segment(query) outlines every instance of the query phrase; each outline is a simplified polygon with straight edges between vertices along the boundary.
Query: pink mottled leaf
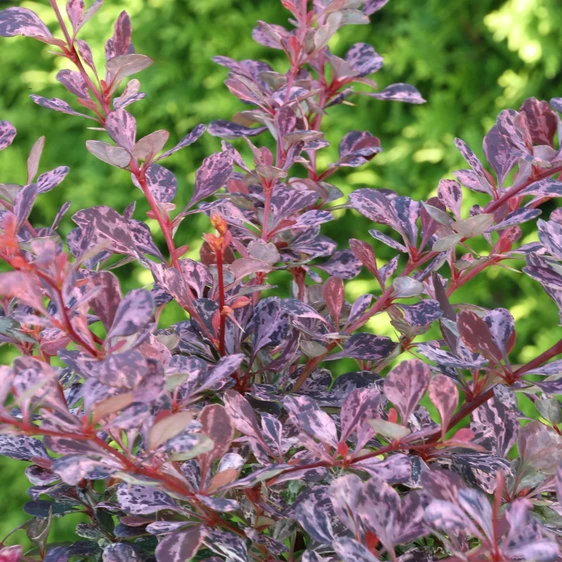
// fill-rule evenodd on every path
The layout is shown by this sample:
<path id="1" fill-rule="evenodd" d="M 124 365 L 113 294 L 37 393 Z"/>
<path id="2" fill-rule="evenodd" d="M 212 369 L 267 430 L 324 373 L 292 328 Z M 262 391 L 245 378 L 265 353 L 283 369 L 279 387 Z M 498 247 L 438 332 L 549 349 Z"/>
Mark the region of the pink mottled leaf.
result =
<path id="1" fill-rule="evenodd" d="M 366 94 L 370 96 L 381 100 L 396 101 L 415 104 L 421 104 L 425 103 L 425 100 L 416 88 L 408 84 L 397 83 L 387 87 L 379 93 Z"/>
<path id="2" fill-rule="evenodd" d="M 329 444 L 336 449 L 338 440 L 335 424 L 331 417 L 325 412 L 319 408 L 318 404 L 311 398 L 304 396 L 289 396 L 284 399 L 284 406 L 290 413 L 295 424 L 305 432 L 323 443 Z"/>
<path id="3" fill-rule="evenodd" d="M 171 149 L 162 154 L 158 159 L 160 160 L 166 158 L 170 156 L 176 152 L 192 144 L 198 140 L 205 131 L 206 129 L 205 125 L 199 124 L 189 133 L 175 146 Z"/>
<path id="4" fill-rule="evenodd" d="M 124 148 L 130 153 L 132 153 L 136 137 L 136 121 L 132 115 L 123 109 L 116 109 L 108 115 L 105 123 L 105 127 L 109 135 L 120 147 Z"/>
<path id="5" fill-rule="evenodd" d="M 233 168 L 231 155 L 225 152 L 217 152 L 204 159 L 202 166 L 197 170 L 193 196 L 189 203 L 190 207 L 213 194 L 223 186 L 231 175 Z"/>
<path id="6" fill-rule="evenodd" d="M 6 121 L 0 121 L 0 150 L 4 150 L 6 148 L 11 145 L 16 135 L 16 130 L 14 126 L 10 122 Z"/>
<path id="7" fill-rule="evenodd" d="M 388 399 L 392 402 L 399 412 L 401 416 L 402 424 L 406 425 L 413 411 L 423 396 L 429 385 L 431 377 L 431 373 L 429 367 L 419 360 L 408 360 L 402 362 L 396 367 L 388 373 L 384 383 L 384 392 Z"/>
<path id="8" fill-rule="evenodd" d="M 114 35 L 106 42 L 105 51 L 106 60 L 109 60 L 117 56 L 125 55 L 130 52 L 132 30 L 130 16 L 124 11 L 119 15 L 114 27 Z"/>
<path id="9" fill-rule="evenodd" d="M 9 37 L 20 35 L 39 39 L 52 38 L 52 34 L 38 16 L 32 11 L 26 8 L 15 7 L 11 7 L 4 10 L 0 11 L 0 36 Z"/>
<path id="10" fill-rule="evenodd" d="M 36 104 L 41 106 L 45 108 L 71 115 L 78 116 L 86 118 L 95 120 L 93 117 L 83 114 L 72 109 L 70 105 L 66 102 L 58 98 L 53 98 L 49 99 L 44 97 L 32 94 L 30 97 Z M 93 140 L 88 142 L 94 142 Z"/>

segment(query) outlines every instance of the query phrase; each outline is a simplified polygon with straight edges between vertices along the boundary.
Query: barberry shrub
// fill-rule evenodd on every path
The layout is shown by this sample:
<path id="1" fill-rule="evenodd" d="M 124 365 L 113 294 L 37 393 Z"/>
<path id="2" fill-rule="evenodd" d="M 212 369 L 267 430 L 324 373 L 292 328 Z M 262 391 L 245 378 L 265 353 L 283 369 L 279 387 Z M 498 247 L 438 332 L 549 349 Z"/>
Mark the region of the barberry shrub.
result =
<path id="1" fill-rule="evenodd" d="M 26 462 L 30 501 L 22 507 L 31 517 L 22 527 L 33 547 L 10 546 L 0 550 L 0 560 L 185 562 L 189 560 L 290 562 L 559 561 L 562 538 L 562 410 L 557 397 L 562 391 L 562 340 L 524 365 L 509 361 L 517 333 L 510 311 L 449 302 L 456 290 L 488 268 L 523 263 L 522 272 L 537 281 L 562 311 L 562 211 L 557 207 L 547 220 L 539 219 L 541 204 L 562 196 L 560 141 L 562 97 L 549 102 L 528 99 L 519 110 L 504 110 L 484 139 L 485 165 L 460 138 L 455 143 L 469 166 L 439 183 L 436 196 L 420 203 L 388 189 L 357 189 L 341 204 L 342 192 L 328 180 L 338 169 L 366 165 L 382 148 L 369 131 L 352 130 L 340 140 L 339 160 L 320 170 L 316 154 L 328 145 L 322 131 L 323 115 L 341 112 L 346 99 L 362 94 L 387 102 L 424 103 L 419 91 L 407 84 L 393 84 L 380 92 L 370 76 L 381 69 L 383 60 L 369 44 L 353 44 L 342 59 L 329 51 L 328 43 L 341 26 L 365 23 L 387 0 L 281 0 L 290 15 L 290 29 L 260 21 L 252 36 L 258 43 L 286 53 L 289 70 L 280 73 L 264 62 L 215 57 L 229 71 L 225 84 L 247 107 L 230 121 L 212 121 L 207 132 L 223 139 L 221 151 L 206 157 L 196 174 L 190 203 L 178 213 L 174 201 L 179 183 L 162 162 L 196 141 L 206 130 L 201 124 L 167 150 L 168 131 L 160 130 L 140 136 L 129 106 L 145 97 L 135 76 L 152 63 L 149 57 L 134 52 L 129 15 L 121 13 L 105 49 L 105 70 L 99 69 L 80 31 L 103 4 L 98 0 L 86 9 L 83 0 L 68 0 L 65 16 L 55 0 L 49 0 L 61 30 L 59 38 L 28 8 L 13 7 L 0 12 L 0 36 L 24 35 L 46 43 L 71 66 L 56 77 L 77 100 L 74 108 L 63 100 L 31 96 L 39 106 L 90 120 L 96 138 L 85 145 L 90 154 L 130 174 L 133 187 L 142 190 L 167 246 L 161 250 L 132 204 L 119 211 L 102 205 L 73 213 L 75 227 L 63 241 L 56 229 L 71 204 L 64 204 L 48 228 L 30 224 L 32 205 L 61 183 L 70 170 L 62 166 L 37 176 L 44 137 L 31 147 L 25 185 L 0 184 L 0 256 L 10 270 L 0 275 L 0 340 L 21 352 L 10 367 L 0 367 L 0 454 Z M 354 238 L 342 249 L 320 231 L 340 208 L 351 208 L 373 221 L 372 243 Z M 188 247 L 175 245 L 175 232 L 197 212 L 209 215 L 212 233 L 205 234 L 199 262 L 185 257 Z M 153 285 L 123 294 L 113 270 L 133 261 L 153 274 Z M 84 515 L 73 543 L 55 544 L 47 540 L 53 520 L 76 512 Z M 343 284 L 365 268 L 372 277 L 373 292 L 348 303 Z M 386 313 L 397 333 L 394 339 L 362 331 L 369 318 Z M 158 321 L 169 302 L 185 310 L 185 320 L 169 327 Z M 17 135 L 12 123 L 0 122 L 0 150 L 8 147 Z M 538 241 L 520 245 L 521 224 L 537 222 Z M 357 370 L 334 378 L 330 370 L 334 361 L 355 361 Z M 517 398 L 525 396 L 537 411 L 531 420 L 519 411 Z M 462 187 L 476 192 L 482 204 L 465 209 Z M 397 254 L 385 264 L 375 257 L 382 243 Z M 250 139 L 271 135 L 274 152 Z M 229 141 L 250 148 L 246 160 Z"/>

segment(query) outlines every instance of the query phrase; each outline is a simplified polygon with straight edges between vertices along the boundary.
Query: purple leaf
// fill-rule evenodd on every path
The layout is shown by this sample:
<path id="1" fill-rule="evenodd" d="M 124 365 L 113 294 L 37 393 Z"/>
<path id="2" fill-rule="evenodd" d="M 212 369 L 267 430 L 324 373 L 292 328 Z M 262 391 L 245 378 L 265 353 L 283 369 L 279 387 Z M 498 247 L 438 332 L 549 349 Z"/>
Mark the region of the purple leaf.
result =
<path id="1" fill-rule="evenodd" d="M 117 109 L 110 113 L 107 117 L 105 124 L 105 128 L 111 138 L 115 141 L 117 145 L 125 149 L 130 153 L 132 153 L 136 137 L 136 121 L 132 115 L 123 109 Z"/>
<path id="2" fill-rule="evenodd" d="M 229 390 L 224 395 L 224 402 L 226 410 L 235 427 L 243 434 L 254 437 L 258 437 L 261 433 L 253 408 L 245 398 L 237 392 Z"/>
<path id="3" fill-rule="evenodd" d="M 243 354 L 234 354 L 221 358 L 219 361 L 208 374 L 204 381 L 198 389 L 200 391 L 208 389 L 215 389 L 224 386 L 225 379 L 235 372 L 241 365 L 245 357 Z"/>
<path id="4" fill-rule="evenodd" d="M 117 56 L 126 55 L 130 53 L 131 43 L 131 37 L 132 31 L 130 18 L 124 10 L 119 16 L 115 23 L 113 36 L 107 41 L 105 48 L 105 55 L 107 61 Z"/>
<path id="5" fill-rule="evenodd" d="M 78 30 L 84 14 L 84 0 L 68 0 L 66 5 L 66 9 L 67 13 L 72 25 L 72 27 L 75 32 Z"/>
<path id="6" fill-rule="evenodd" d="M 436 300 L 431 300 L 427 299 L 413 305 L 404 305 L 400 304 L 396 305 L 404 312 L 404 321 L 411 326 L 426 326 L 439 319 L 443 314 L 439 304 Z"/>
<path id="7" fill-rule="evenodd" d="M 174 200 L 177 190 L 177 180 L 174 174 L 166 168 L 158 164 L 153 164 L 145 171 L 145 176 L 146 182 L 150 191 L 156 200 L 161 203 L 168 203 Z M 135 176 L 132 176 L 134 184 L 140 187 L 136 179 Z"/>
<path id="8" fill-rule="evenodd" d="M 367 131 L 351 131 L 344 136 L 339 145 L 339 157 L 338 166 L 357 167 L 371 160 L 376 154 L 382 150 L 379 139 Z"/>
<path id="9" fill-rule="evenodd" d="M 172 533 L 161 540 L 156 548 L 155 554 L 157 562 L 183 562 L 193 559 L 197 552 L 206 534 L 204 527 L 199 525 L 188 528 L 187 530 Z"/>
<path id="10" fill-rule="evenodd" d="M 516 397 L 505 387 L 500 385 L 495 387 L 495 396 L 472 412 L 470 428 L 474 431 L 473 442 L 480 444 L 489 451 L 500 456 L 505 456 L 517 440 L 519 429 L 519 422 Z"/>
<path id="11" fill-rule="evenodd" d="M 539 238 L 542 243 L 551 255 L 552 255 L 559 259 L 562 259 L 562 226 L 554 221 L 547 221 L 539 220 L 537 222 Z"/>
<path id="12" fill-rule="evenodd" d="M 286 29 L 281 26 L 272 24 L 268 24 L 262 21 L 259 21 L 257 26 L 252 30 L 252 38 L 258 43 L 267 47 L 275 49 L 283 49 L 282 40 L 287 38 L 289 34 Z"/>
<path id="13" fill-rule="evenodd" d="M 217 152 L 204 159 L 201 167 L 197 170 L 193 196 L 188 205 L 189 207 L 213 194 L 225 185 L 233 170 L 232 159 L 231 155 L 225 152 Z"/>
<path id="14" fill-rule="evenodd" d="M 379 55 L 376 52 L 372 46 L 366 43 L 355 43 L 348 51 L 345 56 L 345 59 L 354 70 L 362 77 L 377 72 L 383 65 L 383 58 Z"/>
<path id="15" fill-rule="evenodd" d="M 358 499 L 357 511 L 365 526 L 374 532 L 387 550 L 393 552 L 394 546 L 394 536 L 396 529 L 400 512 L 400 499 L 397 492 L 379 477 L 373 477 L 365 483 Z"/>
<path id="16" fill-rule="evenodd" d="M 117 491 L 117 500 L 120 506 L 124 511 L 133 515 L 145 515 L 168 509 L 176 511 L 180 511 L 179 507 L 173 499 L 163 492 L 153 487 L 134 485 L 125 485 L 120 486 Z"/>
<path id="17" fill-rule="evenodd" d="M 154 312 L 154 304 L 150 291 L 140 289 L 136 289 L 132 291 L 119 303 L 112 326 L 107 335 L 106 339 L 127 336 L 140 332 L 152 319 Z"/>
<path id="18" fill-rule="evenodd" d="M 303 302 L 296 299 L 288 298 L 280 301 L 283 311 L 287 313 L 292 316 L 296 316 L 300 318 L 307 318 L 319 320 L 325 323 L 327 321 L 320 314 L 309 305 L 308 305 Z"/>
<path id="19" fill-rule="evenodd" d="M 328 444 L 337 449 L 338 438 L 335 424 L 331 417 L 319 408 L 318 404 L 311 398 L 304 396 L 286 396 L 283 402 L 284 406 L 290 413 L 294 423 L 306 433 L 323 443 Z"/>
<path id="20" fill-rule="evenodd" d="M 407 253 L 408 249 L 402 244 L 398 242 L 386 235 L 377 230 L 371 229 L 369 233 L 373 238 L 400 252 Z"/>
<path id="21" fill-rule="evenodd" d="M 141 560 L 131 545 L 126 543 L 113 543 L 105 547 L 103 551 L 102 562 L 139 562 Z"/>
<path id="22" fill-rule="evenodd" d="M 349 393 L 346 397 L 342 405 L 340 414 L 341 420 L 341 442 L 345 442 L 353 432 L 360 429 L 360 425 L 367 419 L 371 417 L 376 417 L 374 412 L 378 409 L 381 401 L 381 395 L 378 389 L 372 388 L 358 388 Z"/>
<path id="23" fill-rule="evenodd" d="M 51 190 L 62 182 L 70 171 L 68 167 L 64 166 L 60 166 L 50 171 L 40 175 L 37 181 L 38 193 L 40 194 L 45 193 Z"/>
<path id="24" fill-rule="evenodd" d="M 488 232 L 502 230 L 537 218 L 541 213 L 541 209 L 521 208 L 510 213 L 500 222 L 488 229 Z"/>
<path id="25" fill-rule="evenodd" d="M 338 537 L 333 543 L 334 550 L 341 558 L 345 562 L 377 562 L 378 559 L 367 549 L 367 547 L 355 540 L 348 537 Z"/>
<path id="26" fill-rule="evenodd" d="M 56 78 L 65 88 L 79 98 L 88 99 L 88 87 L 80 72 L 65 69 L 57 72 Z"/>
<path id="27" fill-rule="evenodd" d="M 351 250 L 341 250 L 334 253 L 328 261 L 315 266 L 316 267 L 330 274 L 330 275 L 344 279 L 351 279 L 357 276 L 361 270 L 362 264 L 355 256 Z M 330 212 L 331 220 L 333 217 Z"/>
<path id="28" fill-rule="evenodd" d="M 326 492 L 326 487 L 317 486 L 315 487 L 306 489 L 297 499 L 293 504 L 291 508 L 295 518 L 312 538 L 321 543 L 331 543 L 333 539 L 333 534 L 331 521 L 333 514 L 332 502 Z"/>
<path id="29" fill-rule="evenodd" d="M 448 209 L 452 211 L 456 218 L 460 220 L 460 211 L 462 200 L 462 191 L 458 183 L 454 180 L 440 180 L 438 188 L 438 198 Z"/>
<path id="30" fill-rule="evenodd" d="M 148 373 L 148 368 L 146 359 L 140 352 L 133 349 L 130 349 L 122 353 L 116 353 L 109 355 L 95 367 L 97 368 L 91 374 L 102 383 L 108 386 L 117 388 L 130 389 L 137 388 L 143 378 Z"/>
<path id="31" fill-rule="evenodd" d="M 344 350 L 338 353 L 328 356 L 325 360 L 332 360 L 347 357 L 362 360 L 373 361 L 378 362 L 390 355 L 394 349 L 396 344 L 389 338 L 368 333 L 356 333 L 344 342 Z"/>
<path id="32" fill-rule="evenodd" d="M 42 38 L 52 38 L 52 34 L 38 16 L 32 11 L 26 8 L 10 7 L 0 12 L 0 36 L 7 37 L 11 37 L 19 35 L 41 39 Z"/>
<path id="33" fill-rule="evenodd" d="M 415 104 L 422 104 L 426 102 L 416 88 L 408 84 L 398 83 L 387 87 L 379 93 L 367 94 L 370 96 L 382 100 L 397 101 Z"/>
<path id="34" fill-rule="evenodd" d="M 384 383 L 384 392 L 386 396 L 394 405 L 400 414 L 402 422 L 402 425 L 406 425 L 415 408 L 423 396 L 429 385 L 431 378 L 431 373 L 428 366 L 419 360 L 407 360 L 402 362 L 396 367 L 388 373 Z"/>
<path id="35" fill-rule="evenodd" d="M 210 135 L 225 139 L 234 139 L 238 138 L 256 136 L 267 130 L 267 126 L 263 126 L 252 128 L 223 120 L 217 120 L 210 123 L 208 129 Z"/>
<path id="36" fill-rule="evenodd" d="M 367 0 L 363 7 L 363 11 L 368 17 L 374 13 L 379 10 L 387 4 L 388 0 Z"/>
<path id="37" fill-rule="evenodd" d="M 135 79 L 131 79 L 128 83 L 126 87 L 121 96 L 114 98 L 113 103 L 114 109 L 122 109 L 135 102 L 145 98 L 147 94 L 139 92 L 140 86 L 140 82 Z"/>
<path id="38" fill-rule="evenodd" d="M 505 179 L 517 161 L 517 155 L 514 150 L 507 137 L 502 132 L 498 124 L 495 124 L 486 135 L 483 142 L 483 146 L 486 157 L 488 161 L 498 176 L 498 183 L 502 186 Z"/>
<path id="39" fill-rule="evenodd" d="M 16 135 L 16 130 L 14 126 L 10 122 L 6 121 L 0 121 L 0 150 L 4 150 L 6 148 L 11 145 Z"/>
<path id="40" fill-rule="evenodd" d="M 198 140 L 205 131 L 206 129 L 205 125 L 199 124 L 189 133 L 175 146 L 171 149 L 162 154 L 158 159 L 160 160 L 168 157 L 185 147 L 189 146 Z"/>
<path id="41" fill-rule="evenodd" d="M 58 98 L 53 98 L 49 99 L 44 97 L 32 94 L 30 96 L 34 103 L 43 107 L 49 109 L 71 115 L 83 117 L 90 119 L 94 119 L 93 117 L 74 111 L 68 103 Z M 94 142 L 93 140 L 88 142 Z"/>
<path id="42" fill-rule="evenodd" d="M 29 184 L 21 189 L 17 194 L 14 201 L 13 211 L 17 219 L 16 229 L 19 230 L 27 220 L 30 214 L 38 194 L 36 184 Z"/>
<path id="43" fill-rule="evenodd" d="M 556 115 L 550 108 L 547 101 L 540 101 L 535 98 L 528 98 L 522 105 L 520 109 L 521 113 L 525 114 L 531 137 L 533 143 L 540 145 L 547 145 L 553 147 L 553 140 L 557 130 L 557 119 Z"/>
<path id="44" fill-rule="evenodd" d="M 433 500 L 426 509 L 424 518 L 427 524 L 436 529 L 444 531 L 449 534 L 455 533 L 459 533 L 466 530 L 471 531 L 478 536 L 479 534 L 462 509 L 458 506 L 448 501 L 440 500 Z"/>
<path id="45" fill-rule="evenodd" d="M 111 248 L 115 253 L 131 254 L 134 247 L 134 242 L 125 219 L 110 207 L 102 206 L 98 207 L 94 207 L 77 212 L 72 218 L 77 225 L 84 228 L 91 226 L 94 231 L 101 240 L 107 239 L 111 241 Z"/>

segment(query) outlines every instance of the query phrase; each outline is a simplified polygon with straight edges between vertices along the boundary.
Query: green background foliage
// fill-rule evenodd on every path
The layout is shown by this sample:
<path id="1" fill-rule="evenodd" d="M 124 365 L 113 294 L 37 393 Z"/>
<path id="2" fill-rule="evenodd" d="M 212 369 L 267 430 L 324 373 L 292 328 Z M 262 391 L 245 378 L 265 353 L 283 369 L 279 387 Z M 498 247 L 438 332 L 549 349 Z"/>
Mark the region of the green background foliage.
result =
<path id="1" fill-rule="evenodd" d="M 381 88 L 396 81 L 414 84 L 429 102 L 417 107 L 356 96 L 351 100 L 357 107 L 340 106 L 330 109 L 325 121 L 330 148 L 321 152 L 320 166 L 335 160 L 338 142 L 349 129 L 367 129 L 381 139 L 384 151 L 366 167 L 342 172 L 332 180 L 346 194 L 360 187 L 389 188 L 418 200 L 434 194 L 439 180 L 466 166 L 453 144 L 454 137 L 461 137 L 482 157 L 482 138 L 502 108 L 518 108 L 526 97 L 545 99 L 562 95 L 559 78 L 562 61 L 562 4 L 557 0 L 457 0 L 448 3 L 441 0 L 393 0 L 373 17 L 372 25 L 347 27 L 330 44 L 336 54 L 343 55 L 352 42 L 369 41 L 385 59 L 385 67 L 375 76 Z M 102 68 L 103 43 L 112 33 L 113 22 L 123 8 L 130 13 L 134 27 L 133 39 L 137 51 L 154 58 L 154 65 L 138 76 L 148 97 L 131 108 L 138 122 L 139 136 L 161 128 L 170 130 L 172 144 L 198 123 L 229 118 L 244 107 L 222 85 L 227 70 L 211 62 L 211 56 L 222 54 L 237 59 L 257 58 L 270 62 L 277 71 L 286 72 L 287 64 L 279 51 L 273 51 L 252 42 L 251 31 L 258 19 L 286 26 L 287 12 L 274 0 L 106 0 L 106 5 L 80 35 L 89 41 Z M 63 165 L 71 166 L 69 177 L 54 192 L 41 196 L 34 215 L 34 224 L 49 224 L 63 201 L 72 200 L 71 212 L 62 224 L 63 233 L 71 229 L 70 215 L 83 207 L 108 204 L 121 212 L 132 200 L 138 201 L 136 216 L 141 219 L 148 208 L 124 171 L 109 167 L 87 154 L 85 140 L 103 137 L 103 133 L 87 130 L 87 121 L 49 111 L 32 104 L 29 93 L 71 100 L 54 77 L 66 62 L 51 55 L 43 44 L 24 38 L 0 39 L 0 118 L 15 123 L 19 133 L 14 146 L 0 154 L 1 182 L 24 182 L 25 164 L 31 144 L 41 135 L 48 137 L 40 171 Z M 518 340 L 514 360 L 522 363 L 555 343 L 559 313 L 537 283 L 521 274 L 492 269 L 455 294 L 454 302 L 469 302 L 486 307 L 507 307 L 517 320 Z M 2 461 L 0 468 L 4 488 L 0 538 L 27 518 L 21 511 L 27 485 L 19 463 Z M 219 140 L 206 134 L 197 144 L 175 155 L 168 164 L 177 176 L 180 187 L 176 205 L 181 209 L 191 194 L 195 171 L 204 156 L 221 148 Z M 353 212 L 341 210 L 338 221 L 327 225 L 323 231 L 345 247 L 348 237 L 368 239 L 369 222 Z M 195 258 L 201 243 L 201 232 L 210 229 L 205 216 L 195 216 L 184 222 L 178 234 L 178 244 L 188 244 Z M 151 283 L 151 275 L 133 265 L 119 270 L 125 290 Z M 347 285 L 349 299 L 376 289 L 367 276 L 362 276 Z M 37 12 L 52 29 L 56 23 L 46 0 L 22 3 Z M 391 336 L 392 328 L 382 319 L 374 318 L 367 327 Z M 73 527 L 55 523 L 53 539 L 62 539 Z M 391 255 L 390 250 L 375 243 L 376 254 L 384 263 Z M 465 198 L 466 208 L 482 200 L 470 193 Z M 170 322 L 179 320 L 175 312 L 162 318 Z M 2 351 L 0 359 L 8 363 L 12 354 Z M 153 223 L 149 222 L 158 242 L 162 242 Z M 523 242 L 530 242 L 535 235 L 530 232 Z M 0 9 L 13 4 L 0 0 Z M 243 140 L 235 146 L 244 151 Z"/>

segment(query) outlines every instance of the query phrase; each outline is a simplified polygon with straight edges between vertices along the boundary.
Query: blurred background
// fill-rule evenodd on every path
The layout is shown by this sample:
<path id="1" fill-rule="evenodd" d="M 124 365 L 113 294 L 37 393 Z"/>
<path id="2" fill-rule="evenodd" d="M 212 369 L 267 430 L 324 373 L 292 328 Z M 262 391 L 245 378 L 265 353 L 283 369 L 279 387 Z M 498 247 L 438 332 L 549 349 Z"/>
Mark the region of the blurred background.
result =
<path id="1" fill-rule="evenodd" d="M 453 144 L 454 137 L 462 137 L 481 158 L 482 139 L 502 108 L 518 108 L 528 96 L 546 100 L 562 94 L 560 75 L 562 60 L 562 4 L 557 0 L 457 0 L 448 3 L 441 0 L 391 0 L 367 26 L 348 26 L 329 44 L 336 54 L 343 55 L 353 42 L 370 42 L 386 61 L 376 78 L 381 88 L 396 81 L 414 84 L 428 101 L 425 105 L 413 106 L 355 96 L 356 107 L 336 106 L 324 120 L 331 147 L 321 152 L 320 166 L 336 160 L 338 141 L 351 129 L 366 129 L 381 139 L 384 151 L 365 167 L 340 173 L 332 181 L 346 193 L 361 187 L 389 188 L 418 200 L 434 194 L 439 180 L 467 166 Z M 89 41 L 102 68 L 103 46 L 121 9 L 131 14 L 136 51 L 153 57 L 154 65 L 138 75 L 148 98 L 131 106 L 141 136 L 160 128 L 171 131 L 170 146 L 198 123 L 229 118 L 243 106 L 222 86 L 227 71 L 210 60 L 213 55 L 266 60 L 282 73 L 288 68 L 282 54 L 252 42 L 251 31 L 258 19 L 287 26 L 287 13 L 277 0 L 106 0 L 106 4 L 80 34 Z M 71 214 L 84 207 L 109 204 L 120 212 L 133 200 L 138 200 L 136 218 L 142 218 L 147 207 L 126 173 L 99 162 L 85 150 L 85 141 L 102 135 L 87 129 L 87 120 L 48 111 L 30 102 L 29 93 L 72 100 L 54 76 L 66 63 L 48 53 L 45 45 L 26 38 L 0 39 L 0 119 L 12 121 L 19 131 L 14 146 L 0 153 L 0 182 L 25 182 L 25 162 L 33 142 L 43 134 L 47 139 L 40 172 L 62 165 L 70 166 L 71 172 L 58 188 L 38 200 L 33 223 L 49 225 L 63 201 L 72 200 L 71 211 L 61 226 L 64 234 L 72 228 Z M 517 322 L 518 340 L 513 359 L 516 363 L 528 360 L 558 340 L 558 311 L 536 282 L 525 276 L 503 270 L 489 270 L 456 293 L 453 301 L 510 309 Z M 0 472 L 4 489 L 0 522 L 0 538 L 26 519 L 20 508 L 27 499 L 27 484 L 20 463 L 1 461 Z M 195 171 L 205 155 L 220 149 L 220 140 L 207 135 L 166 162 L 179 179 L 178 208 L 182 208 L 191 195 Z M 339 222 L 325 225 L 324 232 L 345 247 L 348 237 L 370 240 L 368 220 L 342 210 Z M 210 229 L 206 217 L 197 216 L 183 222 L 177 241 L 192 247 L 190 257 L 197 257 L 202 231 Z M 146 285 L 152 280 L 145 270 L 127 266 L 118 270 L 125 289 Z M 377 289 L 369 279 L 360 277 L 346 285 L 349 299 Z M 56 23 L 46 0 L 21 4 L 37 12 L 52 30 Z M 50 540 L 61 540 L 73 530 L 72 520 L 56 523 Z M 392 329 L 377 318 L 368 327 L 382 334 Z M 392 256 L 380 243 L 374 247 L 382 261 Z M 13 356 L 0 348 L 0 361 L 7 364 Z M 470 193 L 465 199 L 466 207 L 481 201 Z M 182 318 L 170 313 L 163 321 L 171 323 Z M 1 10 L 15 4 L 0 0 Z M 534 240 L 531 232 L 523 242 Z M 243 141 L 234 144 L 244 151 Z"/>

